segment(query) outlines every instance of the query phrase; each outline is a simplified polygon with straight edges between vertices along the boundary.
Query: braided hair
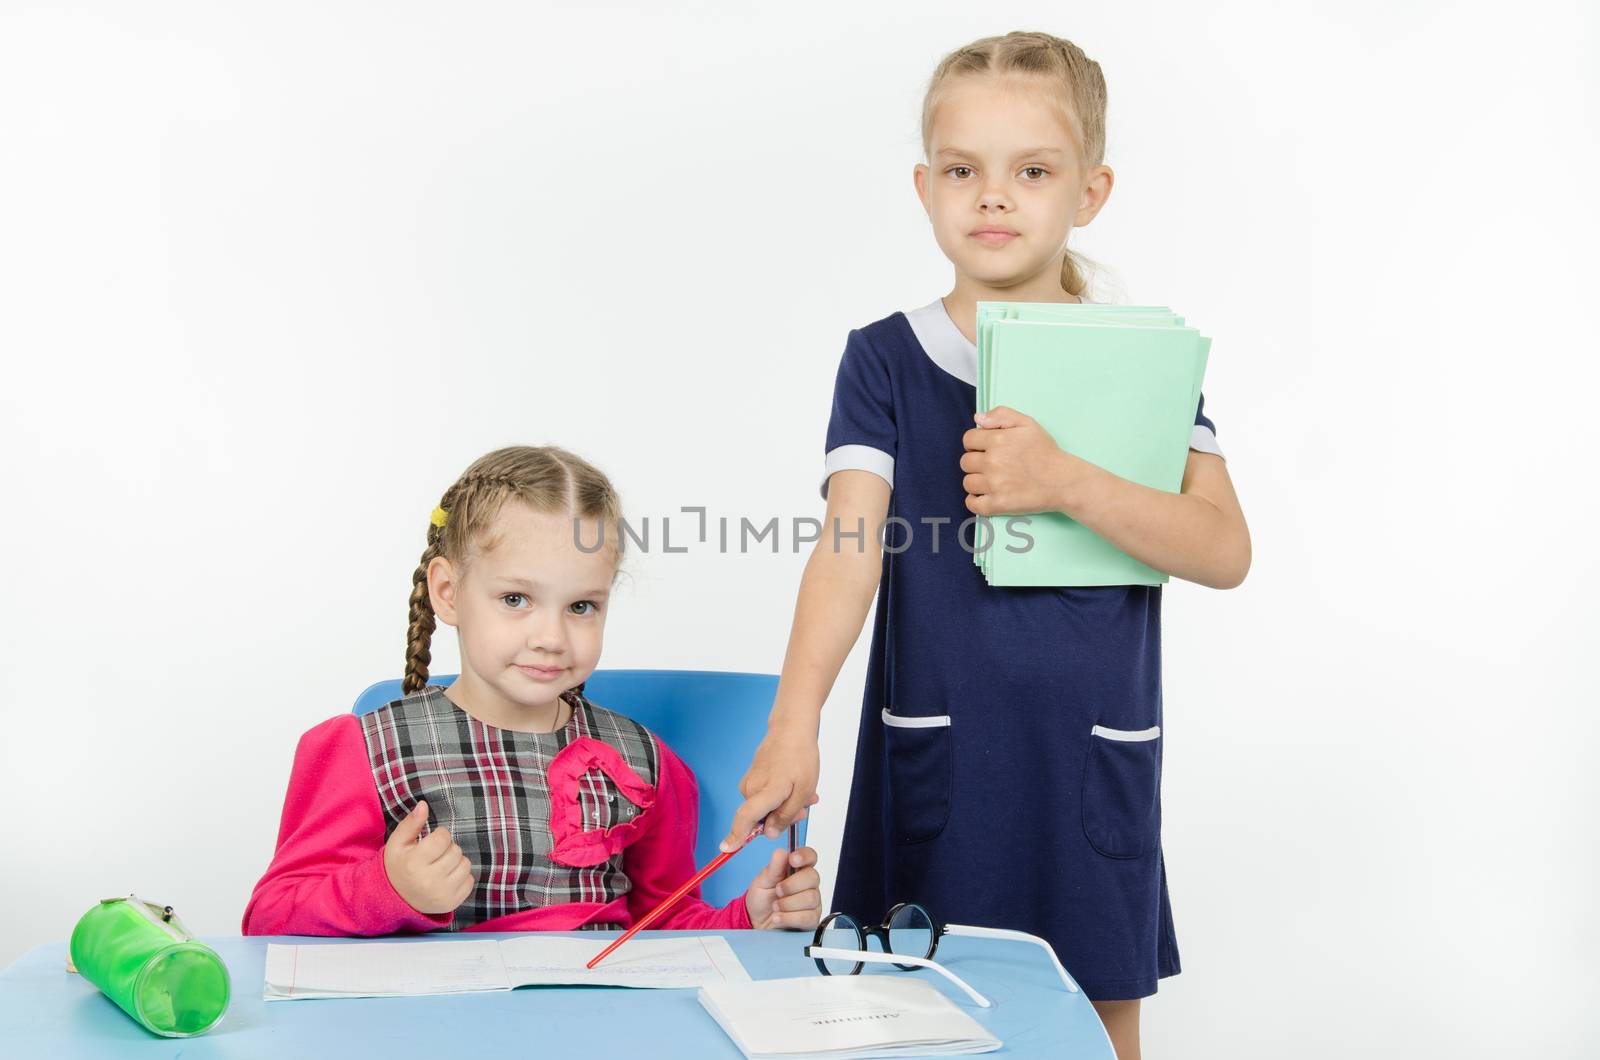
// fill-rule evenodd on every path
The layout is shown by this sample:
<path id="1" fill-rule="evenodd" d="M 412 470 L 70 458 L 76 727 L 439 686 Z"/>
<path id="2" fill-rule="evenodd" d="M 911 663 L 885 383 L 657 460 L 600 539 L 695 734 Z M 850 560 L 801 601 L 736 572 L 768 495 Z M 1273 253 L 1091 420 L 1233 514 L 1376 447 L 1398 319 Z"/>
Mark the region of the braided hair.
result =
<path id="1" fill-rule="evenodd" d="M 428 588 L 428 568 L 434 559 L 442 556 L 458 567 L 494 521 L 506 501 L 514 498 L 538 512 L 566 514 L 583 519 L 597 519 L 614 526 L 622 519 L 619 497 L 604 473 L 562 448 L 517 446 L 496 450 L 476 460 L 444 493 L 438 506 L 445 515 L 430 522 L 427 543 L 412 579 L 402 693 L 410 695 L 427 685 L 432 635 L 437 625 Z M 615 547 L 620 551 L 622 542 L 618 534 Z"/>

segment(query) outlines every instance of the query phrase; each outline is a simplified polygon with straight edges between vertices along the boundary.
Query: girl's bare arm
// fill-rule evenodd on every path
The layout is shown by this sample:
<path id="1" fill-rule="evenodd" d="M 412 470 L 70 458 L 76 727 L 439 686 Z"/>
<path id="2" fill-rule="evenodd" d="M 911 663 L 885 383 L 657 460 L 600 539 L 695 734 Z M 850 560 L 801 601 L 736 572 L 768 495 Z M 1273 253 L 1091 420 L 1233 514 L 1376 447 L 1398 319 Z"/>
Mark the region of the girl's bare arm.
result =
<path id="1" fill-rule="evenodd" d="M 1219 589 L 1234 588 L 1243 581 L 1252 560 L 1249 531 L 1222 457 L 1190 450 L 1180 493 L 1173 494 L 1134 483 L 1086 463 L 1064 482 L 1059 508 L 1133 557 L 1172 576 Z"/>
<path id="2" fill-rule="evenodd" d="M 813 803 L 819 769 L 817 734 L 821 711 L 840 669 L 860 633 L 877 587 L 881 568 L 881 544 L 878 534 L 887 514 L 890 486 L 882 477 L 864 470 L 841 470 L 830 478 L 826 522 L 804 570 L 769 729 L 740 785 L 745 801 L 737 810 L 722 849 L 735 849 L 763 817 L 767 818 L 767 835 L 776 838 Z M 840 533 L 854 535 L 859 528 L 862 536 L 841 538 Z"/>

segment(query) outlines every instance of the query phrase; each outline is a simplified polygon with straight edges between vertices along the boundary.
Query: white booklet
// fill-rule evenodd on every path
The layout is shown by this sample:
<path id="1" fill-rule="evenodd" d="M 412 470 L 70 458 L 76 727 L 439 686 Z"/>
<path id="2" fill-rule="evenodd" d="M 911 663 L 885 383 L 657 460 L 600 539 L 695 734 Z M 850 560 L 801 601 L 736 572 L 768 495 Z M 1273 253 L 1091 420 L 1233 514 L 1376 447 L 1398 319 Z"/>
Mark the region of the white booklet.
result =
<path id="1" fill-rule="evenodd" d="M 263 995 L 266 1001 L 306 999 L 421 995 L 506 990 L 529 985 L 590 985 L 647 988 L 689 988 L 749 982 L 750 977 L 723 936 L 690 934 L 679 938 L 631 939 L 592 971 L 584 966 L 609 943 L 607 938 L 559 938 L 532 933 L 515 939 L 453 940 L 377 943 L 268 944 Z"/>
<path id="2" fill-rule="evenodd" d="M 931 985 L 910 976 L 866 975 L 829 977 L 820 976 L 710 985 L 699 990 L 699 1001 L 749 1060 L 846 1060 L 850 1058 L 961 1055 L 998 1050 L 1003 1043 Z"/>

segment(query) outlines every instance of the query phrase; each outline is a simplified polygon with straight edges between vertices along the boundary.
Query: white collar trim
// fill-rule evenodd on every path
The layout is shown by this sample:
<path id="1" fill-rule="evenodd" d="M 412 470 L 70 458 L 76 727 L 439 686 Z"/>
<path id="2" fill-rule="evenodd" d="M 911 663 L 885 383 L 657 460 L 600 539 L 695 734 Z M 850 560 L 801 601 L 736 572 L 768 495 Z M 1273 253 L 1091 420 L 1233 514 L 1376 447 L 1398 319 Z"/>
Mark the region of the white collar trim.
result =
<path id="1" fill-rule="evenodd" d="M 918 341 L 929 358 L 945 372 L 970 385 L 977 386 L 977 349 L 975 344 L 967 340 L 946 311 L 941 298 L 936 298 L 933 302 L 905 314 Z"/>
<path id="2" fill-rule="evenodd" d="M 941 297 L 924 306 L 905 314 L 915 336 L 927 355 L 940 369 L 969 385 L 977 386 L 977 346 L 963 335 L 945 308 Z"/>

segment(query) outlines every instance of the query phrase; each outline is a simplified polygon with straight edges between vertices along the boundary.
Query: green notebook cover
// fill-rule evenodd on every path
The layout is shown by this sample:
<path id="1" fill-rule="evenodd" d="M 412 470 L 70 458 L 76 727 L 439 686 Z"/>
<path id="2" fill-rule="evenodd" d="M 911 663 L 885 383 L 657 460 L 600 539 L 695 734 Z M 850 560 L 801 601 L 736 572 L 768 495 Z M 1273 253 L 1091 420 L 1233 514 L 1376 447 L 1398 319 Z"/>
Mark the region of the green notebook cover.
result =
<path id="1" fill-rule="evenodd" d="M 987 386 L 989 353 L 992 347 L 992 323 L 997 320 L 1026 320 L 1136 324 L 1156 326 L 1181 326 L 1185 321 L 1166 307 L 1111 305 L 1088 303 L 1027 303 L 978 301 L 976 308 L 977 345 L 979 350 L 976 387 L 978 410 L 992 408 Z M 973 562 L 983 568 L 985 556 L 974 551 Z"/>
<path id="2" fill-rule="evenodd" d="M 1150 326 L 1184 326 L 1184 319 L 1165 306 L 1134 306 L 1087 303 L 1040 303 L 979 301 L 976 308 L 977 340 L 979 351 L 976 387 L 978 410 L 993 407 L 988 390 L 988 365 L 992 339 L 992 323 L 997 320 L 1026 320 L 1131 324 Z M 974 552 L 974 563 L 984 568 L 987 555 Z"/>
<path id="3" fill-rule="evenodd" d="M 990 407 L 986 386 L 986 364 L 993 321 L 1007 319 L 1076 322 L 1094 322 L 1159 326 L 1183 326 L 1184 320 L 1165 307 L 1145 306 L 1123 306 L 1076 303 L 1020 303 L 979 301 L 977 305 L 976 326 L 979 352 L 977 384 L 979 409 Z"/>
<path id="4" fill-rule="evenodd" d="M 1035 418 L 1061 447 L 1124 478 L 1171 492 L 1179 490 L 1210 342 L 1192 328 L 1174 325 L 1171 312 L 1147 307 L 1115 307 L 1122 312 L 1106 313 L 1111 307 L 1074 306 L 1073 322 L 1025 309 L 1015 315 L 988 313 L 980 333 L 980 410 L 1004 404 Z M 1038 513 L 1017 528 L 1034 540 L 1025 552 L 1008 551 L 1026 543 L 1007 531 L 1007 517 L 995 517 L 977 540 L 990 546 L 973 556 L 992 586 L 1084 586 L 1164 583 L 1168 577 L 1127 555 L 1062 513 Z"/>

